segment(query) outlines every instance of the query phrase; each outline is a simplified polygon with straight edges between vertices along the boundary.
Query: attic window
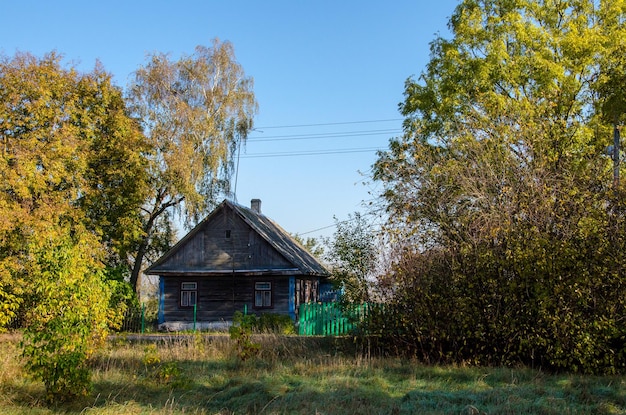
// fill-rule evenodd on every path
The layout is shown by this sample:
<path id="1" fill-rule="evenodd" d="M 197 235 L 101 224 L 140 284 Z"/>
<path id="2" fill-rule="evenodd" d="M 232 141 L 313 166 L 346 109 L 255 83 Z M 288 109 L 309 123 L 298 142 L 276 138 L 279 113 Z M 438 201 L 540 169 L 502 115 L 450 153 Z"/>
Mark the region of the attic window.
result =
<path id="1" fill-rule="evenodd" d="M 255 308 L 272 308 L 272 288 L 270 282 L 255 282 Z"/>
<path id="2" fill-rule="evenodd" d="M 226 230 L 225 233 L 225 238 L 230 238 L 231 236 L 231 230 Z"/>

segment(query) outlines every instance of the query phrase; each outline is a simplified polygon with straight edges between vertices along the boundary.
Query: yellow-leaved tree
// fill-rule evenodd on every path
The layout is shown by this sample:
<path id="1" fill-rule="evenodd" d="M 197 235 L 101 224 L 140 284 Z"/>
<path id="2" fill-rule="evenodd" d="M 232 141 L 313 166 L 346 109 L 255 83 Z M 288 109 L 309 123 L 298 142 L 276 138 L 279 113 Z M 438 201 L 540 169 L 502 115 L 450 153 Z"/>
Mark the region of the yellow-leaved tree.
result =
<path id="1" fill-rule="evenodd" d="M 106 269 L 125 253 L 141 233 L 139 209 L 146 187 L 141 173 L 146 164 L 142 162 L 143 138 L 137 123 L 128 116 L 120 89 L 113 86 L 108 75 L 98 65 L 92 73 L 83 74 L 63 66 L 60 55 L 52 53 L 41 58 L 25 53 L 19 53 L 11 58 L 0 56 L 0 331 L 10 325 L 25 328 L 23 347 L 28 369 L 45 383 L 50 401 L 64 400 L 87 392 L 90 383 L 87 360 L 104 337 L 109 323 L 118 320 L 124 304 L 110 304 L 111 283 L 103 277 Z"/>

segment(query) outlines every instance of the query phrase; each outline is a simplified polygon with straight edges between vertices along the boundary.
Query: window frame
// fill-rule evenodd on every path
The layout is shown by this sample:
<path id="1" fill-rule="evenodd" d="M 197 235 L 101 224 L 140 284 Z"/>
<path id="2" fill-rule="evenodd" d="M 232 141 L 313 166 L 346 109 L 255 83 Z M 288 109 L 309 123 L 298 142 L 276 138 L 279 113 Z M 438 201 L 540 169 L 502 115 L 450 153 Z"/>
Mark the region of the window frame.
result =
<path id="1" fill-rule="evenodd" d="M 186 281 L 180 283 L 179 307 L 187 309 L 192 307 L 197 306 L 198 300 L 198 282 Z"/>
<path id="2" fill-rule="evenodd" d="M 254 285 L 254 309 L 270 309 L 274 308 L 273 291 L 272 286 L 272 282 L 268 281 L 256 281 Z"/>

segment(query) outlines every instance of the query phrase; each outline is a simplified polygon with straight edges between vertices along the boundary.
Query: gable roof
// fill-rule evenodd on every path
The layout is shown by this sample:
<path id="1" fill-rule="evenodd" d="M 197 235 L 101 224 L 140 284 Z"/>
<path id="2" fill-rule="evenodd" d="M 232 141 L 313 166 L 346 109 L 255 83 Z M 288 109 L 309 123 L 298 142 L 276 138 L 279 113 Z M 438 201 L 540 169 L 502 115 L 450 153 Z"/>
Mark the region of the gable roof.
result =
<path id="1" fill-rule="evenodd" d="M 287 232 L 269 218 L 261 213 L 228 200 L 224 200 L 221 204 L 216 207 L 211 213 L 159 259 L 146 269 L 145 273 L 155 275 L 162 273 L 160 266 L 164 264 L 180 249 L 200 232 L 211 219 L 220 214 L 227 207 L 231 209 L 249 226 L 261 237 L 297 269 L 298 274 L 318 276 L 328 276 L 329 273 L 322 264 Z"/>

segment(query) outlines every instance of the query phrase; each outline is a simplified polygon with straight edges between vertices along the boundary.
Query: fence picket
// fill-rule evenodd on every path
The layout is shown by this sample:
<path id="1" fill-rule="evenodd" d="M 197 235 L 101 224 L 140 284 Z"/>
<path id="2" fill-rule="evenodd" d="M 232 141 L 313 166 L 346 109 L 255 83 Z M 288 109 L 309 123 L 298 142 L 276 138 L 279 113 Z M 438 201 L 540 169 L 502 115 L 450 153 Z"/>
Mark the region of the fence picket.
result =
<path id="1" fill-rule="evenodd" d="M 305 336 L 318 335 L 331 336 L 346 335 L 356 328 L 352 322 L 361 322 L 368 316 L 371 305 L 367 303 L 347 306 L 342 308 L 339 303 L 308 303 L 300 305 L 299 312 L 299 334 Z"/>

